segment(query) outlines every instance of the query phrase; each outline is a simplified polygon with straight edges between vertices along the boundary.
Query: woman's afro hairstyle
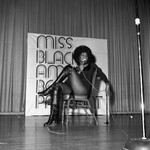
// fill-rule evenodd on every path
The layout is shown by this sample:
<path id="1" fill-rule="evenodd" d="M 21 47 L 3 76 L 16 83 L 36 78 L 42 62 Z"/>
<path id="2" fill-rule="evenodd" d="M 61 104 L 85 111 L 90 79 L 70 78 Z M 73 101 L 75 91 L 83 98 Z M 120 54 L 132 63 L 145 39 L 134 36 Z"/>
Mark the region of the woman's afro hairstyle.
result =
<path id="1" fill-rule="evenodd" d="M 81 54 L 82 53 L 84 52 L 87 53 L 88 57 L 88 63 L 90 63 L 92 55 L 91 49 L 89 47 L 82 45 L 80 46 L 79 46 L 75 49 L 73 54 L 73 58 L 77 64 L 78 66 L 80 63 L 79 59 Z"/>

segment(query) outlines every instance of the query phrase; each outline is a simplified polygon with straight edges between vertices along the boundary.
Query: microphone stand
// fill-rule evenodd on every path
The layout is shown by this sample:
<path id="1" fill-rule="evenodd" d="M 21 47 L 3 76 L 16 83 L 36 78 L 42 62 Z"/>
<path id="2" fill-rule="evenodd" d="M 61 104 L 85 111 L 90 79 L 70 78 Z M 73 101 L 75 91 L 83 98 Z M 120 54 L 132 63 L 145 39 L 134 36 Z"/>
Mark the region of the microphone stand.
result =
<path id="1" fill-rule="evenodd" d="M 146 139 L 145 134 L 145 122 L 144 107 L 144 103 L 143 88 L 143 83 L 142 68 L 142 62 L 141 49 L 141 45 L 140 30 L 140 19 L 138 18 L 136 18 L 135 21 L 137 33 L 137 40 L 138 44 L 139 56 L 139 65 L 140 79 L 140 86 L 141 100 L 141 104 L 142 118 L 142 131 L 143 135 L 142 139 Z"/>
<path id="2" fill-rule="evenodd" d="M 145 123 L 144 108 L 143 88 L 143 84 L 142 69 L 142 64 L 141 49 L 141 44 L 140 29 L 140 19 L 137 17 L 135 20 L 137 35 L 138 51 L 139 55 L 138 60 L 139 58 L 139 65 L 140 81 L 140 89 L 141 99 L 141 103 L 142 119 L 142 138 L 140 138 L 128 139 L 124 147 L 124 150 L 150 150 L 150 139 L 147 139 L 145 135 Z"/>

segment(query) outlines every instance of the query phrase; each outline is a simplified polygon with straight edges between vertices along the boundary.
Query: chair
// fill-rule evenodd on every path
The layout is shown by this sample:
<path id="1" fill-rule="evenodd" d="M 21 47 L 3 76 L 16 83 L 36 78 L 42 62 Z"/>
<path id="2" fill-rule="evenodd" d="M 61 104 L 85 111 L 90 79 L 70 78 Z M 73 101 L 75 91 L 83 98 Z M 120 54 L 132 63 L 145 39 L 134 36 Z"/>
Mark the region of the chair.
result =
<path id="1" fill-rule="evenodd" d="M 87 113 L 87 109 L 89 109 L 95 121 L 96 125 L 98 125 L 98 121 L 95 115 L 92 111 L 92 109 L 90 104 L 89 99 L 87 95 L 77 96 L 79 95 L 74 95 L 64 94 L 63 96 L 62 117 L 62 123 L 64 123 L 65 115 L 65 108 L 66 110 L 66 125 L 68 125 L 69 121 L 69 110 L 71 107 L 74 111 L 75 108 L 79 109 L 77 108 L 83 108 L 87 116 L 89 116 L 88 111 Z M 97 72 L 97 68 L 93 74 L 92 81 L 92 85 L 94 85 L 96 77 Z M 92 93 L 94 86 L 92 86 L 91 92 L 90 94 L 90 98 L 92 95 Z M 75 102 L 75 106 L 74 104 Z"/>

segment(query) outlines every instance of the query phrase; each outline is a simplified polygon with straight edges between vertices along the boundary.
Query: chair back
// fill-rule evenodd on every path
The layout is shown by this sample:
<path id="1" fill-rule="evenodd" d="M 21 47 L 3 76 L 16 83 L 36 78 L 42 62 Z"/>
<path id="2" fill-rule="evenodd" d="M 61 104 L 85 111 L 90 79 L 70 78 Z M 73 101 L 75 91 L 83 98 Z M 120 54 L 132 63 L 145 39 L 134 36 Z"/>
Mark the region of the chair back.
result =
<path id="1" fill-rule="evenodd" d="M 89 84 L 91 84 L 91 88 L 90 93 L 91 94 L 87 95 L 86 87 L 83 86 L 81 82 L 77 82 L 81 79 L 78 79 L 78 77 L 77 73 L 73 70 L 72 74 L 73 78 L 73 80 L 71 76 L 70 82 L 71 80 L 71 85 L 73 90 L 73 94 L 63 94 L 63 99 L 66 100 L 72 97 L 79 99 L 77 98 L 84 98 L 82 99 L 86 98 L 90 98 L 94 89 L 95 89 L 95 85 L 94 87 L 95 84 L 97 72 L 97 68 L 96 68 L 93 74 L 91 83 Z M 90 82 L 89 80 L 88 82 Z"/>
<path id="2" fill-rule="evenodd" d="M 79 76 L 76 71 L 76 69 L 75 71 L 73 67 L 71 75 L 70 74 L 69 79 L 72 89 L 72 90 L 75 96 L 76 95 L 87 95 L 87 91 L 88 92 L 86 87 L 85 86 L 82 82 Z"/>

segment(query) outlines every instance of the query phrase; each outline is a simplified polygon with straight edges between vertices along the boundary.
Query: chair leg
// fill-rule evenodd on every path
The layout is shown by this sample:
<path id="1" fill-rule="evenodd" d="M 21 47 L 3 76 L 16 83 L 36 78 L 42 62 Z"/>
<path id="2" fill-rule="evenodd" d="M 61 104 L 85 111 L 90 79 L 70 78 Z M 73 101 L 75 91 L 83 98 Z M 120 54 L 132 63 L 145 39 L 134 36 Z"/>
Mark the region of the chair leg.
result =
<path id="1" fill-rule="evenodd" d="M 69 110 L 70 106 L 69 108 L 71 99 L 69 99 L 67 103 L 67 108 L 66 121 L 66 125 L 68 125 L 69 121 Z"/>
<path id="2" fill-rule="evenodd" d="M 66 117 L 66 125 L 70 124 L 69 123 L 69 114 L 70 102 L 74 99 L 69 99 L 69 100 L 65 102 L 64 100 L 63 104 L 62 117 L 62 123 L 64 123 L 65 116 L 64 118 L 65 115 Z M 96 125 L 98 125 L 98 121 L 95 115 L 92 111 L 91 105 L 90 104 L 88 100 L 87 101 L 87 105 L 90 110 L 93 117 L 95 121 Z M 89 116 L 87 110 L 84 106 L 83 104 L 83 106 L 84 110 L 89 120 Z M 65 109 L 67 103 L 67 111 L 65 114 Z"/>
<path id="3" fill-rule="evenodd" d="M 66 104 L 65 100 L 63 103 L 62 114 L 62 125 L 64 122 L 65 110 L 65 102 Z"/>
<path id="4" fill-rule="evenodd" d="M 87 118 L 89 116 L 86 108 L 84 108 L 85 114 L 86 112 Z"/>
<path id="5" fill-rule="evenodd" d="M 96 118 L 95 114 L 92 113 L 93 116 L 95 120 L 97 126 L 99 124 Z"/>
<path id="6" fill-rule="evenodd" d="M 84 106 L 84 110 L 86 114 L 86 117 L 87 115 L 89 122 L 90 120 L 89 115 L 86 108 Z"/>
<path id="7" fill-rule="evenodd" d="M 84 105 L 83 103 L 82 105 L 83 107 L 87 117 L 89 117 L 89 115 L 87 111 L 87 109 Z"/>
<path id="8" fill-rule="evenodd" d="M 90 101 L 87 101 L 89 108 L 93 117 L 95 121 L 96 125 L 98 125 L 98 123 L 97 119 L 95 115 L 92 111 L 91 106 L 89 102 Z"/>

